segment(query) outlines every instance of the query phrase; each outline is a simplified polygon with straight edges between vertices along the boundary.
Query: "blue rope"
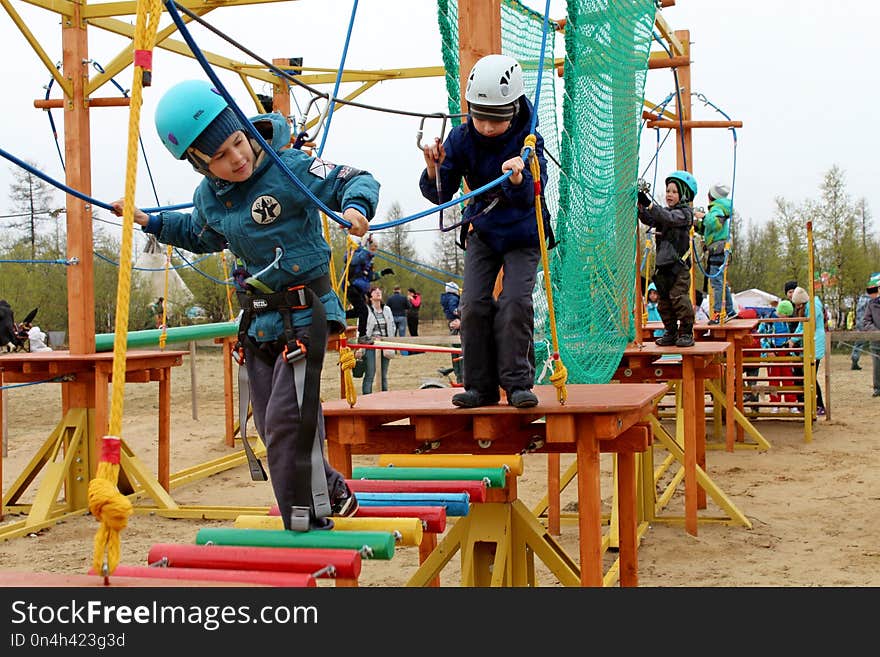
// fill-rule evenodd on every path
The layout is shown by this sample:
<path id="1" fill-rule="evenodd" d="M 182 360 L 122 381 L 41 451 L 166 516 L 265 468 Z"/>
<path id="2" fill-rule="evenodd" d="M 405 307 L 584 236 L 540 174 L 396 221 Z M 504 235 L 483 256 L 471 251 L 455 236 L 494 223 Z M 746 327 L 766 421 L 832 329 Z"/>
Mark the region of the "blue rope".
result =
<path id="1" fill-rule="evenodd" d="M 13 384 L 8 384 L 0 386 L 0 390 L 4 390 L 28 386 L 46 383 L 55 382 L 59 382 L 63 381 L 67 378 L 63 376 L 39 381 L 21 383 Z"/>
<path id="2" fill-rule="evenodd" d="M 103 255 L 96 251 L 93 251 L 94 255 L 103 260 L 115 266 L 119 266 L 119 262 L 111 259 Z M 166 267 L 154 268 L 133 267 L 131 270 L 152 272 L 161 271 L 165 271 Z M 170 270 L 184 269 L 185 265 L 174 265 L 167 268 Z M 199 262 L 211 256 L 213 254 L 208 254 L 195 261 Z"/>
<path id="3" fill-rule="evenodd" d="M 460 275 L 423 263 L 395 254 L 379 249 L 377 249 L 377 253 L 385 257 L 383 258 L 387 260 L 392 258 L 403 264 L 403 261 L 443 274 L 448 277 L 461 278 Z"/>
<path id="4" fill-rule="evenodd" d="M 379 256 L 391 263 L 401 267 L 406 270 L 419 275 L 427 279 L 443 285 L 449 279 L 443 280 L 439 279 L 409 266 L 399 261 L 383 256 Z M 450 277 L 461 279 L 460 276 L 450 274 Z"/>
<path id="5" fill-rule="evenodd" d="M 71 259 L 4 259 L 0 260 L 0 263 L 10 263 L 33 264 L 62 264 L 68 266 L 79 263 L 78 259 L 75 258 Z"/>
<path id="6" fill-rule="evenodd" d="M 321 141 L 317 152 L 320 159 L 329 133 L 330 126 L 334 112 L 335 100 L 337 96 L 342 77 L 353 26 L 358 4 L 358 0 L 354 0 L 347 33 L 342 55 L 341 60 L 339 65 L 332 95 L 328 100 L 329 106 L 326 125 L 323 131 Z"/>
<path id="7" fill-rule="evenodd" d="M 688 168 L 685 144 L 680 87 L 677 72 L 677 67 L 672 67 L 672 70 L 675 82 L 675 91 L 678 103 L 678 111 L 677 111 L 680 127 L 679 131 L 681 140 L 683 170 L 687 170 Z M 671 59 L 672 53 L 655 30 L 653 33 L 654 38 L 664 49 Z"/>

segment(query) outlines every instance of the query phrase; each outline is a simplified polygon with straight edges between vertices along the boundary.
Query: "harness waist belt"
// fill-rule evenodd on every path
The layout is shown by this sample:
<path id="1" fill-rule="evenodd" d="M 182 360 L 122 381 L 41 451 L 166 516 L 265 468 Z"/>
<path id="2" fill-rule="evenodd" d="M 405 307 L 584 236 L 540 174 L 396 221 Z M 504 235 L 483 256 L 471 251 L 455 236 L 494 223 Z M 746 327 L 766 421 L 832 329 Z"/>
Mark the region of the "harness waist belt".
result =
<path id="1" fill-rule="evenodd" d="M 290 309 L 304 309 L 310 306 L 304 288 L 308 287 L 319 298 L 330 292 L 332 288 L 329 277 L 325 275 L 299 285 L 292 285 L 282 291 L 267 294 L 237 291 L 238 302 L 243 310 L 258 313 L 285 308 Z"/>

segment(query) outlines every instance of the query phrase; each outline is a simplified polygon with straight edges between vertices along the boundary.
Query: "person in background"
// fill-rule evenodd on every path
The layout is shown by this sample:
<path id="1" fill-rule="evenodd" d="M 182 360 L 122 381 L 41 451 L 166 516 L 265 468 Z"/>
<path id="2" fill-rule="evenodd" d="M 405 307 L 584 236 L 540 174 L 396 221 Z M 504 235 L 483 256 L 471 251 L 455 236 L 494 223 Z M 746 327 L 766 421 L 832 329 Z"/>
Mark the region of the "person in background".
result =
<path id="1" fill-rule="evenodd" d="M 857 304 L 855 319 L 855 329 L 859 331 L 866 330 L 864 325 L 867 307 L 871 300 L 878 296 L 878 285 L 870 281 L 864 292 L 860 295 Z M 862 370 L 859 364 L 860 356 L 869 344 L 867 341 L 859 340 L 853 346 L 851 357 L 851 370 Z"/>
<path id="2" fill-rule="evenodd" d="M 647 321 L 652 322 L 662 322 L 662 319 L 657 308 L 657 304 L 659 297 L 655 284 L 652 282 L 648 284 L 647 293 L 647 299 L 646 303 Z M 664 333 L 663 329 L 657 329 L 653 332 L 655 338 L 660 336 Z"/>
<path id="3" fill-rule="evenodd" d="M 164 297 L 158 297 L 158 299 L 149 306 L 150 312 L 153 319 L 153 324 L 154 328 L 162 328 L 165 320 L 165 301 Z"/>
<path id="4" fill-rule="evenodd" d="M 794 291 L 798 286 L 797 280 L 789 280 L 784 285 L 784 290 L 785 298 L 791 301 L 791 297 Z"/>
<path id="5" fill-rule="evenodd" d="M 761 356 L 785 356 L 789 353 L 778 349 L 785 346 L 790 341 L 785 334 L 790 333 L 788 323 L 784 321 L 761 323 L 759 331 L 767 337 L 761 337 L 761 346 L 769 351 Z M 772 387 L 794 386 L 794 382 L 792 378 L 795 372 L 789 363 L 783 362 L 768 367 L 768 384 Z M 797 403 L 797 396 L 793 393 L 785 392 L 781 393 L 777 391 L 769 394 L 770 402 L 774 404 L 770 409 L 771 414 L 777 414 L 786 409 L 779 406 L 782 401 L 792 404 Z M 794 308 L 790 300 L 784 299 L 779 301 L 775 309 L 769 313 L 768 318 L 788 318 L 793 316 Z M 791 406 L 792 409 L 796 412 L 795 406 Z"/>
<path id="6" fill-rule="evenodd" d="M 712 287 L 713 294 L 711 323 L 716 324 L 720 322 L 722 306 L 727 319 L 734 319 L 737 313 L 729 285 L 725 284 L 722 267 L 725 267 L 725 248 L 730 238 L 730 227 L 732 212 L 732 204 L 728 196 L 731 190 L 727 185 L 716 183 L 709 188 L 708 197 L 708 212 L 694 211 L 695 220 L 694 224 L 695 232 L 703 236 L 705 252 L 707 256 L 706 276 L 704 280 L 703 291 L 707 290 L 707 281 Z"/>
<path id="7" fill-rule="evenodd" d="M 694 345 L 693 327 L 694 323 L 694 309 L 690 299 L 690 232 L 693 222 L 693 211 L 691 205 L 697 192 L 697 181 L 688 171 L 677 170 L 668 175 L 665 180 L 666 187 L 665 194 L 666 207 L 662 207 L 643 191 L 638 191 L 638 218 L 642 223 L 655 229 L 656 263 L 653 281 L 659 294 L 658 307 L 665 329 L 663 334 L 654 341 L 660 346 L 690 347 Z"/>
<path id="8" fill-rule="evenodd" d="M 359 340 L 367 335 L 366 328 L 368 313 L 368 298 L 372 288 L 372 283 L 385 276 L 395 274 L 391 268 L 384 269 L 380 272 L 375 272 L 373 266 L 373 260 L 378 249 L 378 245 L 372 235 L 368 235 L 353 253 L 348 266 L 348 282 L 346 296 L 347 300 L 351 307 L 346 313 L 346 319 L 357 318 Z"/>
<path id="9" fill-rule="evenodd" d="M 450 281 L 445 284 L 444 292 L 440 295 L 440 302 L 447 322 L 450 335 L 460 336 L 461 323 L 460 304 L 460 288 L 456 283 Z M 458 354 L 452 353 L 451 359 L 455 377 L 458 383 L 462 383 L 462 368 L 461 364 L 462 354 Z M 461 342 L 456 342 L 449 345 L 453 347 L 461 347 Z"/>
<path id="10" fill-rule="evenodd" d="M 392 295 L 387 299 L 387 305 L 391 310 L 394 320 L 394 336 L 397 337 L 405 336 L 407 329 L 407 322 L 406 313 L 409 307 L 409 302 L 406 296 L 402 295 L 400 286 L 394 286 Z"/>
<path id="11" fill-rule="evenodd" d="M 52 348 L 47 345 L 47 334 L 41 330 L 39 326 L 33 325 L 26 325 L 22 327 L 27 329 L 27 336 L 30 352 L 44 352 L 53 351 Z"/>
<path id="12" fill-rule="evenodd" d="M 703 301 L 704 299 L 702 290 L 695 290 L 695 300 L 694 304 L 695 322 L 709 322 L 710 318 L 703 307 Z"/>
<path id="13" fill-rule="evenodd" d="M 155 122 L 160 139 L 176 160 L 185 160 L 203 177 L 194 193 L 192 212 L 164 211 L 149 215 L 135 208 L 133 220 L 161 243 L 174 245 L 193 253 L 212 253 L 228 249 L 245 264 L 232 273 L 242 311 L 237 338 L 247 371 L 251 405 L 256 429 L 266 446 L 270 480 L 285 530 L 332 529 L 331 515 L 351 516 L 359 506 L 343 475 L 329 464 L 323 453 L 325 437 L 319 385 L 328 335 L 344 332 L 345 311 L 330 282 L 330 250 L 313 196 L 343 216 L 351 235 L 363 236 L 379 202 L 379 183 L 366 171 L 351 166 L 331 164 L 289 146 L 292 134 L 287 120 L 280 112 L 252 117 L 245 126 L 217 89 L 204 80 L 186 80 L 171 87 L 156 105 Z M 122 199 L 112 203 L 115 214 L 122 215 L 126 203 Z M 290 182 L 288 171 L 304 184 L 309 194 Z M 281 165 L 268 154 L 267 147 L 273 151 Z"/>
<path id="14" fill-rule="evenodd" d="M 819 417 L 826 414 L 818 373 L 818 369 L 825 352 L 825 323 L 827 319 L 826 312 L 822 303 L 818 296 L 813 296 L 813 303 L 810 303 L 809 295 L 804 288 L 798 287 L 792 292 L 791 301 L 794 307 L 794 314 L 799 317 L 815 317 L 814 340 L 814 373 L 816 373 L 816 412 Z M 798 323 L 796 333 L 803 334 L 803 323 Z M 799 344 L 803 345 L 802 337 Z"/>
<path id="15" fill-rule="evenodd" d="M 871 300 L 866 307 L 863 322 L 864 330 L 869 331 L 876 331 L 880 330 L 880 295 L 878 295 L 878 285 L 873 285 L 870 289 Z M 873 397 L 880 397 L 880 341 L 871 341 L 870 345 L 872 360 L 873 388 Z"/>
<path id="16" fill-rule="evenodd" d="M 406 314 L 407 323 L 407 327 L 411 336 L 418 336 L 419 318 L 419 314 L 421 303 L 421 294 L 413 288 L 408 288 L 407 297 L 409 304 Z"/>
<path id="17" fill-rule="evenodd" d="M 383 294 L 381 288 L 373 286 L 370 293 L 370 304 L 368 308 L 367 333 L 370 344 L 376 340 L 390 337 L 394 329 L 395 321 L 391 309 L 383 301 Z M 372 393 L 378 361 L 380 364 L 380 379 L 381 391 L 388 391 L 388 381 L 387 377 L 390 360 L 386 355 L 387 350 L 379 349 L 365 349 L 365 363 L 366 367 L 361 389 L 364 395 Z"/>

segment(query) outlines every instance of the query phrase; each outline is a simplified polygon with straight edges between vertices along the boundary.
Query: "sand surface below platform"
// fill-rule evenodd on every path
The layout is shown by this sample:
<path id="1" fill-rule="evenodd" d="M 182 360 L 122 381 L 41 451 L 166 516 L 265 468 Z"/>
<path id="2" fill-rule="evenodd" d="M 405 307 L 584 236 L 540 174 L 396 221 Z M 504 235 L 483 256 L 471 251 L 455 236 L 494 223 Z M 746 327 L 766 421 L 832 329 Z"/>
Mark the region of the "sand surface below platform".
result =
<path id="1" fill-rule="evenodd" d="M 872 398 L 870 360 L 863 357 L 863 371 L 851 371 L 848 353 L 831 357 L 830 421 L 823 418 L 815 422 L 812 442 L 805 442 L 803 421 L 759 420 L 755 424 L 772 447 L 768 450 L 708 451 L 708 475 L 751 522 L 751 529 L 703 520 L 696 537 L 688 535 L 681 524 L 656 522 L 645 532 L 638 553 L 640 586 L 658 587 L 709 587 L 880 586 L 880 449 L 880 398 Z M 197 419 L 193 418 L 190 358 L 172 372 L 172 473 L 231 453 L 223 438 L 223 380 L 219 349 L 199 349 L 196 370 Z M 83 514 L 33 534 L 0 542 L 0 570 L 85 574 L 91 564 L 92 542 L 98 525 L 93 517 Z M 7 390 L 8 451 L 3 463 L 3 492 L 7 491 L 49 435 L 61 416 L 60 386 L 48 383 Z M 171 490 L 180 505 L 267 506 L 274 503 L 270 483 L 251 481 L 247 467 L 243 465 Z M 185 520 L 135 514 L 121 536 L 123 564 L 145 564 L 149 548 L 156 542 L 193 542 L 200 527 L 232 527 L 232 521 Z M 124 412 L 124 437 L 147 467 L 156 469 L 157 383 L 127 385 Z M 418 548 L 398 547 L 391 561 L 364 561 L 361 586 L 402 586 L 418 565 Z M 391 363 L 390 386 L 392 390 L 416 388 L 450 360 L 446 353 L 397 358 Z M 518 483 L 520 497 L 531 509 L 546 492 L 547 456 L 534 454 L 525 456 L 525 471 Z M 326 362 L 323 389 L 324 399 L 339 398 L 339 386 L 333 353 Z M 577 526 L 566 522 L 558 539 L 567 552 L 577 558 Z M 605 513 L 611 503 L 611 457 L 602 455 Z M 440 575 L 443 586 L 457 586 L 461 577 L 457 556 Z M 682 515 L 684 486 L 677 488 L 666 513 Z M 538 561 L 537 574 L 541 586 L 559 586 L 554 576 Z M 572 486 L 562 493 L 562 507 L 572 510 L 576 500 Z M 711 500 L 701 517 L 724 515 Z M 31 502 L 41 479 L 39 475 L 21 501 Z M 377 457 L 356 457 L 355 465 L 374 465 Z M 7 516 L 3 524 L 23 519 L 15 514 Z M 572 461 L 572 455 L 562 455 L 563 469 Z M 615 555 L 608 552 L 605 559 L 610 565 Z"/>

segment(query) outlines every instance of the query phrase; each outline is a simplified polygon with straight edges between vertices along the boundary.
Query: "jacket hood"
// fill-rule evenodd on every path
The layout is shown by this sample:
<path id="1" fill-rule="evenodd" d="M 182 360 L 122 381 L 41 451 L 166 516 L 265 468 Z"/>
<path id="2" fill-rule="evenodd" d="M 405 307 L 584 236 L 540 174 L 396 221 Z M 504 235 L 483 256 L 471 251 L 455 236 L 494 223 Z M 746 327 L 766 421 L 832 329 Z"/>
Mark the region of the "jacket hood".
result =
<path id="1" fill-rule="evenodd" d="M 722 212 L 726 216 L 730 216 L 732 212 L 732 201 L 728 198 L 719 198 L 714 200 L 709 204 L 710 208 L 713 207 L 718 207 Z"/>

